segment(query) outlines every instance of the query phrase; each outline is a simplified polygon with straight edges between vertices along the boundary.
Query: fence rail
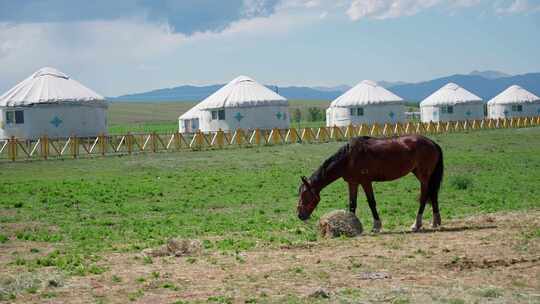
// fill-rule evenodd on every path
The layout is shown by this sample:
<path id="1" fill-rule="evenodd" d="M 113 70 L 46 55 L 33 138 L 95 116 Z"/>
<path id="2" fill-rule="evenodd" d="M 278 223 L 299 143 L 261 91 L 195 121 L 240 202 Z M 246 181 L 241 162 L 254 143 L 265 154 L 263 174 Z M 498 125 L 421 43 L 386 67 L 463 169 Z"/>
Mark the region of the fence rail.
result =
<path id="1" fill-rule="evenodd" d="M 518 118 L 473 120 L 449 122 L 428 123 L 414 122 L 378 125 L 372 124 L 350 125 L 346 127 L 338 127 L 300 128 L 263 130 L 257 129 L 248 131 L 240 129 L 233 131 L 219 131 L 211 133 L 198 132 L 191 134 L 174 133 L 160 134 L 156 132 L 145 134 L 103 135 L 95 137 L 85 137 L 51 138 L 43 136 L 35 140 L 29 140 L 12 137 L 8 139 L 0 140 L 0 161 L 45 160 L 63 158 L 84 158 L 100 156 L 128 155 L 140 153 L 176 152 L 190 150 L 220 149 L 245 146 L 289 144 L 294 143 L 317 143 L 347 140 L 352 137 L 365 135 L 374 136 L 387 136 L 411 134 L 423 134 L 427 135 L 469 131 L 487 129 L 518 128 L 540 126 L 540 116 Z"/>

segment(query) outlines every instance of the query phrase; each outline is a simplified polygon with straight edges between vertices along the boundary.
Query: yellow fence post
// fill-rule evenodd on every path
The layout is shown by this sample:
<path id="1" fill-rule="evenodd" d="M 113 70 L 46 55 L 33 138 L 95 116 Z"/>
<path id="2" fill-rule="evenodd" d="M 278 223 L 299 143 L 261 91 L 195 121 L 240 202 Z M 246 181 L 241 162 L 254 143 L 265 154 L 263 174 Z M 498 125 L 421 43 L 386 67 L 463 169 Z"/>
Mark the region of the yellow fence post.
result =
<path id="1" fill-rule="evenodd" d="M 12 135 L 10 139 L 8 139 L 8 154 L 11 161 L 15 161 L 17 156 L 17 141 L 15 137 L 13 136 Z"/>
<path id="2" fill-rule="evenodd" d="M 224 144 L 224 133 L 222 129 L 220 128 L 219 128 L 214 137 L 211 144 L 213 145 L 217 145 L 218 148 L 223 148 Z"/>
<path id="3" fill-rule="evenodd" d="M 105 156 L 106 150 L 107 145 L 106 147 L 105 137 L 103 133 L 102 132 L 99 136 L 99 142 L 100 152 L 102 156 Z"/>
<path id="4" fill-rule="evenodd" d="M 157 149 L 156 132 L 152 132 L 150 135 L 150 142 L 153 154 L 154 153 L 156 153 Z"/>
<path id="5" fill-rule="evenodd" d="M 304 128 L 301 135 L 301 140 L 304 142 L 312 143 L 314 137 L 311 128 Z"/>
<path id="6" fill-rule="evenodd" d="M 369 127 L 365 124 L 363 123 L 358 127 L 357 136 L 367 136 L 369 133 Z"/>
<path id="7" fill-rule="evenodd" d="M 382 132 L 382 136 L 389 136 L 389 132 L 390 132 L 388 123 L 385 123 L 383 126 Z"/>
<path id="8" fill-rule="evenodd" d="M 260 145 L 261 143 L 261 130 L 258 128 L 256 128 L 253 132 L 249 140 L 251 144 Z"/>
<path id="9" fill-rule="evenodd" d="M 269 141 L 273 144 L 280 144 L 282 140 L 281 133 L 280 135 L 280 130 L 276 128 L 272 129 L 270 134 L 269 137 Z"/>
<path id="10" fill-rule="evenodd" d="M 400 122 L 396 122 L 394 125 L 393 130 L 393 134 L 399 136 L 404 135 L 404 130 L 402 124 Z"/>
<path id="11" fill-rule="evenodd" d="M 190 148 L 197 149 L 201 149 L 203 145 L 204 140 L 203 137 L 204 136 L 200 130 L 197 130 L 194 135 L 192 140 L 190 144 Z"/>
<path id="12" fill-rule="evenodd" d="M 331 129 L 330 134 L 330 139 L 332 139 L 338 141 L 343 137 L 341 130 L 338 126 L 334 125 Z"/>
<path id="13" fill-rule="evenodd" d="M 233 144 L 240 145 L 244 144 L 245 140 L 245 137 L 243 129 L 237 129 L 235 132 L 231 141 L 235 143 Z"/>
<path id="14" fill-rule="evenodd" d="M 49 151 L 48 139 L 47 135 L 43 135 L 45 136 L 42 136 L 40 141 L 41 147 L 40 146 L 41 152 L 41 154 L 44 160 L 46 160 L 48 159 Z"/>
<path id="15" fill-rule="evenodd" d="M 295 128 L 290 128 L 287 132 L 285 139 L 286 142 L 295 143 L 297 143 L 299 138 L 298 134 Z"/>
<path id="16" fill-rule="evenodd" d="M 373 136 L 378 136 L 380 133 L 380 129 L 378 124 L 376 122 L 375 125 L 374 123 L 370 129 L 370 134 L 368 135 Z"/>
<path id="17" fill-rule="evenodd" d="M 413 133 L 412 126 L 411 122 L 407 122 L 404 129 L 404 133 L 407 134 L 411 134 Z"/>
<path id="18" fill-rule="evenodd" d="M 468 131 L 470 128 L 470 124 L 468 120 L 465 120 L 463 123 L 463 129 L 464 131 Z"/>
<path id="19" fill-rule="evenodd" d="M 128 132 L 126 136 L 126 145 L 128 154 L 131 155 L 133 151 L 133 138 L 130 132 Z"/>
<path id="20" fill-rule="evenodd" d="M 344 136 L 346 137 L 344 138 L 351 139 L 355 134 L 355 127 L 351 124 L 349 124 L 346 128 Z"/>
<path id="21" fill-rule="evenodd" d="M 422 122 L 418 122 L 415 124 L 414 133 L 416 134 L 420 134 L 420 135 L 424 133 L 424 127 Z"/>
<path id="22" fill-rule="evenodd" d="M 70 143 L 71 144 L 70 148 L 72 157 L 75 159 L 76 159 L 79 154 L 79 144 L 78 137 L 72 135 Z"/>
<path id="23" fill-rule="evenodd" d="M 449 122 L 443 122 L 442 124 L 443 132 L 447 133 L 451 132 L 451 126 Z"/>
<path id="24" fill-rule="evenodd" d="M 319 142 L 327 142 L 329 139 L 329 135 L 326 127 L 319 127 L 315 136 L 315 139 Z"/>

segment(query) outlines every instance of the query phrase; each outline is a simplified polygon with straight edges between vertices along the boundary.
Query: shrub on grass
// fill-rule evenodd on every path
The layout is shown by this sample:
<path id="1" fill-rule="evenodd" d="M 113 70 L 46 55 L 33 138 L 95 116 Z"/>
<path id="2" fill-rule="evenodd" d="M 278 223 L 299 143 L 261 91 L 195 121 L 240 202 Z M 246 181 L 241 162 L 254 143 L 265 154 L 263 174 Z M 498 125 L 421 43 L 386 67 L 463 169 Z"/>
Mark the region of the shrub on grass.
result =
<path id="1" fill-rule="evenodd" d="M 463 190 L 470 189 L 472 186 L 473 182 L 471 178 L 467 176 L 455 176 L 450 179 L 450 181 L 451 187 L 456 190 Z"/>

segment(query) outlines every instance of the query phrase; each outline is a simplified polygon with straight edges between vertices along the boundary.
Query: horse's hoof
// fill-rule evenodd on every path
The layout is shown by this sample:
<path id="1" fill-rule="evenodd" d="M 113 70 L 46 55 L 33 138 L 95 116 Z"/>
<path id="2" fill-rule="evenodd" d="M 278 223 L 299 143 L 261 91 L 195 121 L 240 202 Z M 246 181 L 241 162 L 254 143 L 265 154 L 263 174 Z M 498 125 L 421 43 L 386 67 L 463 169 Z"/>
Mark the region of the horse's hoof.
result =
<path id="1" fill-rule="evenodd" d="M 441 219 L 440 214 L 434 214 L 432 225 L 432 229 L 433 228 L 435 229 L 440 227 L 441 225 Z"/>
<path id="2" fill-rule="evenodd" d="M 422 227 L 417 225 L 416 224 L 416 223 L 412 225 L 410 229 L 411 229 L 412 232 L 418 232 L 420 231 Z"/>
<path id="3" fill-rule="evenodd" d="M 380 232 L 382 228 L 382 224 L 381 221 L 374 221 L 372 231 L 374 233 L 378 233 Z"/>

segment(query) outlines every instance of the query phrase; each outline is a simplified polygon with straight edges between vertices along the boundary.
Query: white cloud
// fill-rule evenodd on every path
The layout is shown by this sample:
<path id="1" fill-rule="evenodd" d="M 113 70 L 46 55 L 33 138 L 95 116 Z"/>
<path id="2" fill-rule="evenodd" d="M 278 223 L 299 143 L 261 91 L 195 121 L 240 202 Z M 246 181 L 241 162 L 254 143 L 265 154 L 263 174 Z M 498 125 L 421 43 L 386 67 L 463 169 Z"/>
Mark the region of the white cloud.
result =
<path id="1" fill-rule="evenodd" d="M 350 4 L 346 13 L 352 21 L 357 21 L 363 19 L 385 19 L 396 18 L 404 16 L 411 16 L 420 13 L 420 12 L 437 6 L 452 12 L 458 9 L 463 9 L 475 7 L 484 4 L 493 3 L 493 1 L 483 0 L 351 0 Z M 500 15 L 507 14 L 532 13 L 540 11 L 540 4 L 531 4 L 530 0 L 513 0 L 506 6 L 500 6 L 501 1 L 495 3 L 495 13 Z"/>
<path id="2" fill-rule="evenodd" d="M 347 9 L 347 14 L 351 20 L 356 21 L 365 18 L 382 19 L 395 18 L 405 16 L 415 15 L 422 10 L 432 7 L 440 3 L 440 0 L 352 0 L 348 10 Z"/>
<path id="3" fill-rule="evenodd" d="M 229 48 L 237 51 L 238 45 L 252 45 L 254 41 L 265 40 L 272 36 L 284 36 L 316 23 L 330 23 L 339 16 L 353 20 L 360 20 L 365 18 L 382 19 L 413 15 L 436 6 L 448 9 L 471 7 L 491 0 L 278 0 L 244 0 L 245 7 L 248 11 L 242 19 L 234 21 L 218 31 L 208 31 L 186 34 L 175 32 L 168 23 L 159 23 L 143 18 L 130 18 L 105 21 L 30 23 L 0 23 L 0 65 L 2 73 L 0 79 L 0 91 L 7 89 L 42 66 L 54 66 L 79 79 L 106 96 L 164 86 L 174 83 L 176 75 L 181 74 L 179 70 L 185 62 L 196 60 L 188 57 L 185 53 L 198 55 L 201 49 L 220 49 Z M 538 5 L 526 0 L 514 0 L 498 10 L 498 14 L 525 13 L 540 9 Z M 278 3 L 267 12 L 270 3 Z M 207 56 L 215 55 L 210 52 Z M 145 74 L 140 76 L 134 73 Z"/>
<path id="4" fill-rule="evenodd" d="M 451 7 L 465 8 L 470 7 L 476 6 L 481 4 L 483 0 L 448 0 L 449 3 Z"/>
<path id="5" fill-rule="evenodd" d="M 220 31 L 212 31 L 198 32 L 188 35 L 176 32 L 166 23 L 149 22 L 143 19 L 125 19 L 109 21 L 96 21 L 60 23 L 0 23 L 0 65 L 2 69 L 0 80 L 0 92 L 7 89 L 39 68 L 45 66 L 54 66 L 79 79 L 104 95 L 114 95 L 130 91 L 162 86 L 164 81 L 174 81 L 164 78 L 142 79 L 130 82 L 134 77 L 128 73 L 145 72 L 159 74 L 159 69 L 171 69 L 166 64 L 167 60 L 178 62 L 185 59 L 176 60 L 174 56 L 182 56 L 183 50 L 229 45 L 237 45 L 249 37 L 258 38 L 271 35 L 283 35 L 298 27 L 320 21 L 320 12 L 290 11 L 294 8 L 278 8 L 271 15 L 236 20 Z M 127 79 L 119 79 L 122 75 Z"/>
<path id="6" fill-rule="evenodd" d="M 496 13 L 500 15 L 506 15 L 524 13 L 529 13 L 540 12 L 540 4 L 532 4 L 527 0 L 514 0 L 508 6 L 504 7 L 500 6 L 496 8 Z"/>

